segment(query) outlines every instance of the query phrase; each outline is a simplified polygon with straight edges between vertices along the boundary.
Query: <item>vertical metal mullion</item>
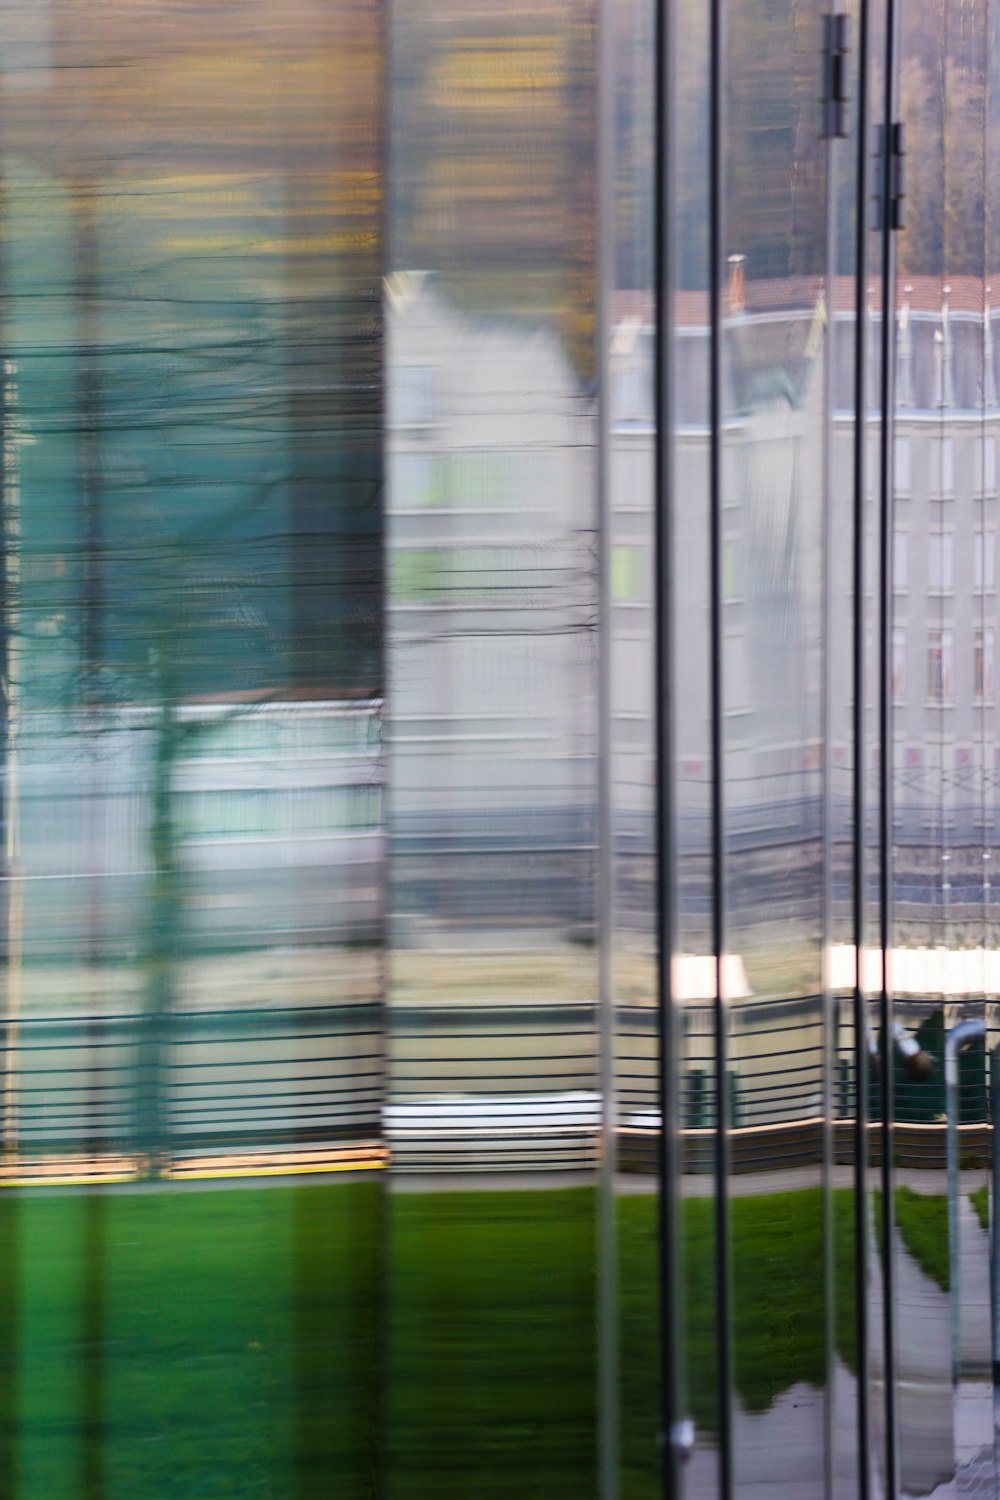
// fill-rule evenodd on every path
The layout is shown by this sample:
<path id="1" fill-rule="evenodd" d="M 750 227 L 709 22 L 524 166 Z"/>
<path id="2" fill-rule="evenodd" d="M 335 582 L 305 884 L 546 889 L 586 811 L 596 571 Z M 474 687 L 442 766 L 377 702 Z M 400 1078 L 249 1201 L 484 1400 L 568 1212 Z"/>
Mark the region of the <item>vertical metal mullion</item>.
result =
<path id="1" fill-rule="evenodd" d="M 854 1153 L 854 1258 L 859 1474 L 859 1500 L 869 1500 L 871 1475 L 869 1286 L 867 1190 L 869 1089 L 869 1026 L 864 971 L 867 861 L 865 857 L 866 825 L 866 659 L 865 578 L 867 415 L 867 271 L 869 130 L 870 0 L 859 0 L 859 48 L 855 226 L 854 469 L 853 564 L 853 700 L 852 733 L 854 744 L 852 882 L 852 936 L 855 954 L 855 979 L 853 1007 L 855 1099 Z"/>
<path id="2" fill-rule="evenodd" d="M 386 290 L 393 267 L 392 245 L 394 170 L 392 151 L 392 110 L 393 46 L 394 0 L 378 0 L 374 25 L 377 54 L 375 64 L 377 163 L 381 192 L 377 207 L 375 262 L 377 360 L 376 365 L 378 512 L 374 569 L 377 681 L 374 696 L 378 712 L 381 852 L 377 880 L 378 985 L 376 1034 L 372 1046 L 378 1072 L 378 1147 L 384 1152 L 391 1065 L 390 1000 L 392 950 L 391 734 L 390 715 L 389 500 L 388 482 L 389 304 Z M 391 1226 L 389 1203 L 390 1179 L 386 1171 L 375 1194 L 374 1252 L 376 1259 L 376 1326 L 372 1338 L 376 1368 L 371 1384 L 369 1422 L 372 1457 L 370 1486 L 371 1500 L 381 1500 L 387 1489 L 387 1439 L 390 1396 L 389 1265 Z"/>
<path id="3" fill-rule="evenodd" d="M 882 961 L 880 997 L 880 1060 L 883 1135 L 881 1156 L 884 1368 L 885 1372 L 886 1500 L 896 1500 L 899 1478 L 896 1397 L 896 1298 L 893 1229 L 893 1177 L 892 1162 L 894 1109 L 891 976 L 889 972 L 892 931 L 892 795 L 893 753 L 891 697 L 894 378 L 894 281 L 892 176 L 891 157 L 896 90 L 896 0 L 887 0 L 882 144 L 879 187 L 881 203 L 882 323 L 880 332 L 881 380 L 880 450 L 879 747 L 879 938 Z"/>
<path id="4" fill-rule="evenodd" d="M 710 691 L 713 942 L 715 965 L 715 1243 L 718 1344 L 719 1500 L 731 1500 L 733 1493 L 733 1368 L 731 1315 L 731 1258 L 729 1199 L 729 1153 L 728 1020 L 724 981 L 724 961 L 726 949 L 724 664 L 722 507 L 723 503 L 722 430 L 724 415 L 722 355 L 722 317 L 724 233 L 725 61 L 724 0 L 711 0 L 709 39 L 709 167 L 710 461 Z"/>
<path id="5" fill-rule="evenodd" d="M 991 925 L 993 822 L 993 800 L 988 789 L 989 716 L 986 686 L 986 641 L 990 618 L 986 588 L 987 548 L 986 453 L 988 437 L 988 407 L 989 375 L 986 363 L 992 354 L 988 332 L 990 256 L 986 226 L 990 221 L 991 181 L 989 167 L 990 153 L 987 132 L 991 91 L 990 4 L 987 0 L 983 38 L 983 143 L 981 187 L 984 212 L 981 307 L 982 319 L 980 346 L 981 379 L 980 468 L 982 483 L 979 511 L 983 553 L 983 588 L 980 603 L 980 624 L 983 634 L 983 688 L 980 716 L 981 759 L 979 769 L 979 787 L 982 833 L 982 946 L 985 959 L 990 948 Z M 998 1394 L 998 1307 L 997 1288 L 998 1262 L 996 1246 L 997 1222 L 996 1174 L 997 1170 L 997 1109 L 998 1053 L 991 1047 L 990 1024 L 992 998 L 988 979 L 984 984 L 983 1008 L 986 1054 L 987 1115 L 990 1131 L 992 1160 L 987 1189 L 990 1242 L 990 1293 L 989 1304 L 992 1360 L 990 1374 L 994 1416 L 993 1481 L 997 1481 L 996 1419 Z M 992 616 L 995 630 L 997 615 Z"/>
<path id="6" fill-rule="evenodd" d="M 821 777 L 822 828 L 821 881 L 822 1128 L 823 1327 L 824 1346 L 823 1476 L 825 1497 L 831 1500 L 833 1495 L 835 1290 L 834 1265 L 833 1173 L 834 1143 L 832 1122 L 834 1050 L 834 1020 L 829 957 L 833 940 L 832 907 L 834 833 L 832 808 L 831 739 L 833 694 L 831 642 L 834 638 L 833 508 L 832 415 L 835 377 L 834 352 L 836 249 L 836 135 L 829 135 L 825 147 L 826 283 L 825 287 L 826 339 L 824 354 L 822 571 L 821 650 L 822 670 L 820 739 L 822 744 Z"/>
<path id="7" fill-rule="evenodd" d="M 86 783 L 87 864 L 91 877 L 87 882 L 87 935 L 85 962 L 90 971 L 104 961 L 99 842 L 103 829 L 98 807 L 102 792 L 95 766 L 96 738 L 100 734 L 99 702 L 105 640 L 104 522 L 100 476 L 101 396 L 98 363 L 101 339 L 97 302 L 99 287 L 97 186 L 93 181 L 74 183 L 72 208 L 75 234 L 77 324 L 80 346 L 76 396 L 78 407 L 78 457 L 83 517 L 83 561 L 81 671 L 86 717 L 86 751 L 89 772 Z M 92 1187 L 85 1195 L 83 1209 L 81 1410 L 80 1491 L 83 1500 L 99 1500 L 105 1489 L 106 1384 L 103 1354 L 107 1331 L 107 1232 L 104 1196 Z M 85 1024 L 86 1075 L 84 1136 L 93 1169 L 109 1144 L 102 1129 L 100 1025 L 92 1014 Z M 147 1081 L 140 1075 L 136 1085 L 142 1090 Z M 161 1081 L 158 1076 L 154 1085 L 159 1098 Z M 163 1149 L 158 1130 L 156 1150 Z"/>
<path id="8" fill-rule="evenodd" d="M 612 626 L 611 549 L 612 544 L 610 339 L 614 279 L 615 131 L 616 84 L 613 0 L 597 0 L 596 58 L 597 120 L 596 256 L 597 464 L 597 563 L 599 602 L 599 640 L 597 658 L 597 844 L 596 898 L 598 978 L 598 1068 L 601 1102 L 597 1223 L 598 1439 L 601 1500 L 615 1500 L 618 1488 L 617 1335 L 617 1273 L 615 1253 L 615 1017 L 612 946 L 614 937 L 613 746 L 611 675 Z"/>
<path id="9" fill-rule="evenodd" d="M 670 0 L 657 0 L 655 50 L 654 289 L 656 322 L 654 359 L 655 405 L 655 613 L 656 915 L 659 1046 L 658 1090 L 661 1122 L 658 1167 L 659 1254 L 660 1418 L 664 1500 L 681 1500 L 683 1455 L 691 1436 L 685 1431 L 681 1301 L 682 1235 L 680 1193 L 682 1143 L 679 1122 L 680 1062 L 676 1005 L 672 987 L 676 886 L 674 777 L 673 593 L 671 586 L 673 495 L 672 395 L 673 391 L 673 348 L 670 336 L 671 242 L 673 210 L 672 136 L 669 117 L 673 8 Z"/>
<path id="10" fill-rule="evenodd" d="M 9 1168 L 17 1150 L 17 973 L 21 959 L 18 879 L 19 821 L 16 781 L 17 747 L 17 660 L 16 637 L 20 599 L 20 495 L 16 430 L 17 374 L 11 351 L 11 295 L 8 283 L 9 239 L 0 258 L 0 331 L 4 343 L 0 351 L 0 581 L 0 855 L 4 877 L 0 894 L 0 919 L 4 923 L 0 947 L 3 1055 L 2 1106 L 0 1113 L 0 1154 Z M 6 1417 L 0 1427 L 0 1493 L 15 1495 L 21 1468 L 18 1413 L 21 1408 L 21 1363 L 19 1358 L 22 1264 L 18 1192 L 5 1188 L 0 1191 L 0 1397 Z"/>
<path id="11" fill-rule="evenodd" d="M 393 211 L 392 121 L 389 82 L 393 75 L 391 50 L 395 0 L 377 0 L 372 15 L 372 127 L 375 132 L 376 174 L 381 188 L 374 211 L 375 235 L 371 267 L 374 361 L 373 399 L 377 432 L 375 545 L 370 562 L 373 679 L 368 700 L 379 731 L 374 783 L 378 797 L 376 822 L 382 837 L 375 877 L 376 979 L 372 1031 L 363 1041 L 369 1050 L 374 1097 L 372 1131 L 386 1171 L 376 1174 L 369 1227 L 352 1221 L 349 1232 L 353 1250 L 350 1275 L 355 1278 L 355 1295 L 351 1297 L 349 1338 L 365 1351 L 366 1373 L 354 1381 L 357 1451 L 363 1451 L 367 1500 L 381 1500 L 387 1489 L 387 1443 L 390 1378 L 389 1301 L 390 1163 L 385 1147 L 390 1058 L 391 908 L 391 758 L 389 713 L 390 623 L 388 592 L 388 331 Z M 296 1200 L 292 1224 L 292 1259 L 295 1354 L 293 1365 L 297 1411 L 292 1434 L 292 1495 L 307 1494 L 316 1472 L 316 1423 L 310 1432 L 312 1414 L 330 1374 L 315 1365 L 316 1345 L 330 1347 L 323 1320 L 317 1317 L 313 1298 L 329 1267 L 310 1258 L 318 1240 L 322 1244 L 329 1231 L 328 1220 L 307 1193 Z M 290 620 L 291 656 L 299 654 Z"/>

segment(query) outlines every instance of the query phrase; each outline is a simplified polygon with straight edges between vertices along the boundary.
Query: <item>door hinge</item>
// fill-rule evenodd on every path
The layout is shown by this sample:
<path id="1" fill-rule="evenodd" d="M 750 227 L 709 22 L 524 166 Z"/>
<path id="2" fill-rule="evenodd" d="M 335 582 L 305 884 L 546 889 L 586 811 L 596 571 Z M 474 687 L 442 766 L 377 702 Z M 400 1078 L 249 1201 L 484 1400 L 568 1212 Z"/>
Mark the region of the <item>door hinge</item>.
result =
<path id="1" fill-rule="evenodd" d="M 846 13 L 828 13 L 823 16 L 824 26 L 823 58 L 824 62 L 823 127 L 822 135 L 826 138 L 843 138 L 848 135 L 847 114 L 848 91 L 847 82 L 847 57 L 849 52 L 850 18 Z"/>
<path id="2" fill-rule="evenodd" d="M 879 230 L 885 227 L 884 208 L 888 214 L 888 226 L 891 232 L 905 229 L 903 204 L 905 197 L 905 131 L 903 122 L 896 121 L 887 127 L 881 125 L 877 129 L 877 158 L 879 165 L 878 181 L 879 185 L 876 208 L 876 226 Z"/>

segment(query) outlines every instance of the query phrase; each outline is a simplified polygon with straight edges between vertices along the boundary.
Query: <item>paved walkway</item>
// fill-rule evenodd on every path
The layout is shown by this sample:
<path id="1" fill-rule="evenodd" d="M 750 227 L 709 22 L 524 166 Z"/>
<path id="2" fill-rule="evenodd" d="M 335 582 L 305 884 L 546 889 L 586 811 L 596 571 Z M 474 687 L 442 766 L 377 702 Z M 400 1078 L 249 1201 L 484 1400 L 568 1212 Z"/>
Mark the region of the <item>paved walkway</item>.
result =
<path id="1" fill-rule="evenodd" d="M 951 1369 L 951 1308 L 949 1296 L 921 1272 L 898 1237 L 896 1251 L 899 1356 L 897 1372 L 903 1500 L 997 1500 L 999 1492 L 992 1441 L 993 1390 L 987 1379 L 964 1379 L 953 1400 Z M 823 1451 L 825 1426 L 824 1393 L 804 1384 L 784 1392 L 765 1413 L 749 1414 L 738 1408 L 734 1415 L 734 1450 L 739 1500 L 822 1500 L 825 1486 L 819 1456 Z M 983 1370 L 984 1351 L 989 1352 L 988 1239 L 966 1197 L 960 1210 L 960 1343 L 962 1371 Z M 857 1500 L 856 1410 L 857 1384 L 852 1373 L 838 1361 L 835 1367 L 832 1397 L 833 1500 Z M 686 1475 L 686 1500 L 714 1500 L 717 1493 L 717 1457 L 711 1437 L 701 1438 Z M 877 1256 L 873 1256 L 871 1292 L 872 1328 L 877 1331 L 881 1315 L 882 1283 Z M 881 1362 L 873 1358 L 873 1441 L 880 1442 Z M 873 1500 L 883 1500 L 878 1474 Z"/>

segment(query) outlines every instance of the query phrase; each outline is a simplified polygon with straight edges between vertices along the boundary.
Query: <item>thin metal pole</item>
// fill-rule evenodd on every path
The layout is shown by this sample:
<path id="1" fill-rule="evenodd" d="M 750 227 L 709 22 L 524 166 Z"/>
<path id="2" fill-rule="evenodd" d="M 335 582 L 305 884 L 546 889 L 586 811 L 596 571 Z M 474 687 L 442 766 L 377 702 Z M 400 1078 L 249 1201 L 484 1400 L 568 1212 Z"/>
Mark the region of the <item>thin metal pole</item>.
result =
<path id="1" fill-rule="evenodd" d="M 945 1091 L 948 1240 L 950 1277 L 951 1347 L 952 1384 L 956 1394 L 960 1371 L 959 1344 L 959 1296 L 958 1277 L 960 1240 L 958 1218 L 959 1184 L 959 1053 L 974 1042 L 985 1040 L 985 1020 L 969 1019 L 958 1023 L 946 1033 L 944 1062 Z"/>
<path id="2" fill-rule="evenodd" d="M 886 1452 L 886 1500 L 894 1500 L 899 1491 L 898 1433 L 896 1391 L 896 1294 L 893 1185 L 894 1053 L 890 1043 L 893 1013 L 889 959 L 892 937 L 892 779 L 894 754 L 892 725 L 891 662 L 893 606 L 892 589 L 894 382 L 895 324 L 893 214 L 890 156 L 895 106 L 897 0 L 887 0 L 880 193 L 882 266 L 880 352 L 881 356 L 879 682 L 879 937 L 882 960 L 880 998 L 882 1127 L 881 1176 L 883 1232 L 883 1316 Z"/>
<path id="3" fill-rule="evenodd" d="M 990 1106 L 992 1133 L 992 1155 L 991 1188 L 989 1199 L 991 1318 L 991 1332 L 994 1433 L 1000 1432 L 1000 1400 L 997 1395 L 1000 1391 L 1000 1214 L 998 1210 L 1000 1186 L 1000 1153 L 997 1149 L 997 1129 L 1000 1081 L 1000 1051 L 995 1047 L 990 1054 Z"/>
<path id="4" fill-rule="evenodd" d="M 680 1079 L 677 1010 L 672 984 L 675 921 L 674 688 L 672 664 L 674 598 L 671 586 L 673 522 L 673 355 L 671 311 L 673 206 L 672 138 L 669 115 L 673 9 L 670 0 L 658 0 L 656 9 L 654 286 L 656 327 L 655 350 L 655 606 L 656 922 L 659 1022 L 659 1066 L 658 1087 L 661 1122 L 659 1160 L 659 1316 L 661 1395 L 660 1416 L 664 1500 L 682 1500 L 684 1459 L 694 1435 L 685 1417 L 681 1303 L 682 1233 L 680 1191 L 683 1146 L 679 1126 L 678 1092 Z"/>
<path id="5" fill-rule="evenodd" d="M 384 1150 L 391 1060 L 392 896 L 391 846 L 393 776 L 389 682 L 391 670 L 389 575 L 388 411 L 389 307 L 386 289 L 393 266 L 393 196 L 396 179 L 392 152 L 393 130 L 391 79 L 399 76 L 394 67 L 394 0 L 378 0 L 373 20 L 375 59 L 377 162 L 381 191 L 377 208 L 373 277 L 376 306 L 376 400 L 378 516 L 373 578 L 376 679 L 373 695 L 379 735 L 378 780 L 381 787 L 381 853 L 376 881 L 377 899 L 376 931 L 378 980 L 375 1063 L 379 1073 L 378 1142 Z M 369 1387 L 370 1481 L 372 1500 L 381 1500 L 387 1490 L 387 1440 L 390 1397 L 390 1175 L 385 1172 L 375 1193 L 374 1226 L 376 1249 L 375 1327 L 371 1344 L 375 1370 Z"/>
<path id="6" fill-rule="evenodd" d="M 829 135 L 825 147 L 826 282 L 824 292 L 825 323 L 823 429 L 822 574 L 821 648 L 823 663 L 821 697 L 821 803 L 822 807 L 821 890 L 822 1116 L 823 1333 L 824 1337 L 823 1475 L 826 1500 L 833 1499 L 835 1293 L 834 1262 L 833 1179 L 834 1135 L 833 1127 L 834 1005 L 831 988 L 830 955 L 833 940 L 832 867 L 834 844 L 831 755 L 833 639 L 835 627 L 833 558 L 833 490 L 832 419 L 834 388 L 834 339 L 836 255 L 836 136 Z"/>
<path id="7" fill-rule="evenodd" d="M 104 883 L 99 876 L 104 792 L 96 761 L 100 728 L 100 686 L 105 644 L 105 541 L 101 473 L 100 288 L 98 199 L 93 179 L 73 183 L 77 317 L 80 348 L 76 396 L 78 405 L 79 478 L 83 524 L 83 571 L 81 607 L 81 677 L 84 700 L 84 730 L 88 772 L 85 789 L 88 863 L 86 964 L 92 975 L 91 1007 L 96 1003 L 101 965 L 106 961 L 102 943 Z M 105 1490 L 106 1386 L 104 1356 L 107 1327 L 107 1245 L 106 1204 L 102 1193 L 91 1188 L 84 1199 L 82 1284 L 83 1294 L 81 1385 L 82 1431 L 79 1482 L 82 1500 L 99 1500 Z M 95 1167 L 109 1143 L 102 1128 L 100 1024 L 92 1013 L 86 1025 L 87 1087 L 84 1105 L 88 1152 Z M 141 1069 L 135 1085 L 140 1092 L 152 1085 L 159 1099 L 162 1080 L 144 1078 Z"/>
<path id="8" fill-rule="evenodd" d="M 18 747 L 19 713 L 19 660 L 21 543 L 20 456 L 17 440 L 18 416 L 17 368 L 12 360 L 2 361 L 0 455 L 2 466 L 2 535 L 3 554 L 0 582 L 3 623 L 0 663 L 3 691 L 0 707 L 0 755 L 2 759 L 2 811 L 5 931 L 4 936 L 4 1024 L 2 1150 L 9 1165 L 15 1163 L 19 1148 L 18 1074 L 23 950 L 22 874 L 20 867 L 20 801 Z"/>
<path id="9" fill-rule="evenodd" d="M 613 599 L 611 585 L 611 553 L 613 534 L 611 467 L 612 411 L 610 344 L 612 336 L 615 240 L 615 118 L 616 84 L 613 0 L 597 0 L 596 70 L 597 74 L 597 265 L 596 288 L 597 430 L 597 560 L 599 591 L 599 636 L 597 656 L 597 841 L 598 1065 L 601 1101 L 598 1196 L 598 1444 L 601 1500 L 616 1500 L 618 1464 L 617 1296 L 615 1174 L 615 1019 L 613 958 L 614 924 L 614 866 L 612 672 Z"/>
<path id="10" fill-rule="evenodd" d="M 711 816 L 713 943 L 715 966 L 715 1233 L 720 1500 L 732 1500 L 734 1470 L 732 1404 L 733 1383 L 729 1185 L 729 1122 L 728 1011 L 724 987 L 724 963 L 726 950 L 724 661 L 723 618 L 724 605 L 722 428 L 724 419 L 722 322 L 724 234 L 724 151 L 726 135 L 724 0 L 711 0 L 709 38 L 709 222 L 710 382 L 709 400 L 710 580 L 711 629 L 710 652 Z"/>
<path id="11" fill-rule="evenodd" d="M 854 454 L 853 577 L 853 785 L 852 932 L 856 963 L 853 1008 L 855 1101 L 854 1154 L 854 1256 L 859 1500 L 869 1500 L 871 1475 L 869 1284 L 868 1176 L 869 1024 L 864 969 L 866 934 L 867 747 L 866 742 L 866 615 L 865 582 L 867 414 L 867 259 L 868 217 L 870 0 L 859 0 L 858 87 L 855 228 Z"/>

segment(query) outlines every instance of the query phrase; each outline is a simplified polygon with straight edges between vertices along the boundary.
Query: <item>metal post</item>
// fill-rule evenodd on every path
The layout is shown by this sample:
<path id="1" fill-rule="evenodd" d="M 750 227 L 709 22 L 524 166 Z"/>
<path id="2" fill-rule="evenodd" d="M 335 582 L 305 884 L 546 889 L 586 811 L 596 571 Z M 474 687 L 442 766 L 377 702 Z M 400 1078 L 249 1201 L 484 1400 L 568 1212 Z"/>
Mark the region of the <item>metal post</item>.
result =
<path id="1" fill-rule="evenodd" d="M 657 0 L 655 55 L 655 237 L 653 279 L 656 325 L 655 354 L 655 542 L 656 576 L 655 603 L 656 885 L 656 936 L 659 1025 L 658 1092 L 661 1119 L 658 1171 L 660 1402 L 662 1457 L 662 1494 L 665 1500 L 680 1500 L 684 1490 L 683 1465 L 694 1448 L 694 1426 L 686 1414 L 683 1359 L 681 1178 L 683 1153 L 679 1111 L 682 1048 L 679 1010 L 674 990 L 673 960 L 676 930 L 674 735 L 675 700 L 672 659 L 675 630 L 673 579 L 674 500 L 672 435 L 674 360 L 671 319 L 673 195 L 676 189 L 669 114 L 675 8 L 665 0 Z M 692 1115 L 699 1126 L 705 1099 L 705 1075 L 692 1075 Z"/>
<path id="2" fill-rule="evenodd" d="M 1000 1214 L 998 1208 L 1000 1185 L 1000 1153 L 997 1149 L 997 1121 L 1000 1102 L 1000 1048 L 994 1048 L 990 1055 L 990 1072 L 991 1076 L 990 1109 L 992 1129 L 991 1189 L 989 1203 L 992 1370 L 994 1417 L 994 1430 L 1000 1433 L 1000 1400 L 998 1396 L 1000 1369 Z"/>
<path id="3" fill-rule="evenodd" d="M 708 163 L 710 340 L 709 345 L 709 472 L 710 516 L 709 539 L 711 628 L 709 650 L 709 689 L 710 693 L 712 942 L 715 965 L 715 1184 L 714 1217 L 717 1314 L 718 1485 L 720 1500 L 734 1500 L 734 1367 L 731 1288 L 730 1163 L 729 1007 L 725 976 L 727 946 L 725 656 L 723 626 L 725 591 L 723 568 L 724 481 L 723 476 L 723 427 L 725 410 L 723 356 L 723 263 L 726 247 L 724 220 L 726 136 L 726 0 L 709 0 L 709 159 Z"/>
<path id="4" fill-rule="evenodd" d="M 596 350 L 598 381 L 597 404 L 597 537 L 599 593 L 599 634 L 597 658 L 597 819 L 598 861 L 596 891 L 598 974 L 598 1064 L 601 1104 L 598 1180 L 598 1438 L 601 1500 L 616 1500 L 618 1489 L 618 1349 L 615 1180 L 616 1158 L 615 1123 L 615 1006 L 613 965 L 614 921 L 614 814 L 612 666 L 613 610 L 611 571 L 613 525 L 611 479 L 612 410 L 610 352 L 615 245 L 615 137 L 616 69 L 612 0 L 598 0 L 596 50 L 597 96 L 597 219 Z"/>
<path id="5" fill-rule="evenodd" d="M 958 1210 L 959 1196 L 959 1144 L 958 1119 L 959 1097 L 959 1054 L 965 1047 L 985 1038 L 985 1022 L 979 1019 L 968 1019 L 958 1023 L 946 1033 L 945 1045 L 946 1138 L 948 1210 L 948 1232 L 952 1345 L 952 1374 L 953 1386 L 957 1383 L 959 1371 L 959 1321 L 957 1288 L 959 1245 Z"/>

